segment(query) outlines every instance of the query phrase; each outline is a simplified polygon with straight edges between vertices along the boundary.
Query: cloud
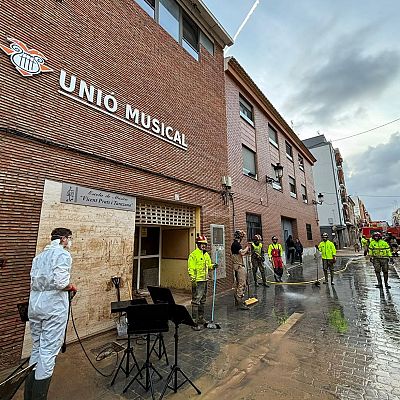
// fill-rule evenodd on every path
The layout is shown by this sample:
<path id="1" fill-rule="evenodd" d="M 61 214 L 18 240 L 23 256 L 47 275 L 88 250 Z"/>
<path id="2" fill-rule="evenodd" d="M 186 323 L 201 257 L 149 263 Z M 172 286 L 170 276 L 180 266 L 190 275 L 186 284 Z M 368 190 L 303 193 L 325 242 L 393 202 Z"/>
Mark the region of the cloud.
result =
<path id="1" fill-rule="evenodd" d="M 399 177 L 400 165 L 400 131 L 391 135 L 388 143 L 370 146 L 364 151 L 345 161 L 344 166 L 346 174 L 346 185 L 350 194 L 359 196 L 366 205 L 368 210 L 374 219 L 391 221 L 391 214 L 394 208 L 400 207 L 400 181 Z M 370 197 L 368 196 L 399 196 L 397 197 Z"/>
<path id="2" fill-rule="evenodd" d="M 358 40 L 356 45 L 353 37 L 358 37 L 363 34 L 364 30 L 340 37 L 331 47 L 320 50 L 312 56 L 322 60 L 318 63 L 313 62 L 309 69 L 303 72 L 300 89 L 292 97 L 289 101 L 289 106 L 308 120 L 312 120 L 326 124 L 337 120 L 345 115 L 354 114 L 367 102 L 375 102 L 379 97 L 396 79 L 400 70 L 400 55 L 398 51 L 383 49 L 367 52 L 368 46 L 364 46 L 363 40 Z"/>

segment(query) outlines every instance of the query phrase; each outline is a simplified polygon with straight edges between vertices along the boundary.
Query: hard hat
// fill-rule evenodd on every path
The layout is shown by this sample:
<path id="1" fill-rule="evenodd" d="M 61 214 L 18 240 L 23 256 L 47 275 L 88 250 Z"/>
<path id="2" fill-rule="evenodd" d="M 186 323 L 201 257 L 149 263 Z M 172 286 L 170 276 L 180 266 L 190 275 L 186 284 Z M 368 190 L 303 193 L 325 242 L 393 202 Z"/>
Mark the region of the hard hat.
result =
<path id="1" fill-rule="evenodd" d="M 254 234 L 254 239 L 252 240 L 257 241 L 262 241 L 262 239 L 261 235 L 256 234 L 255 236 Z"/>
<path id="2" fill-rule="evenodd" d="M 322 236 L 323 237 L 328 237 L 328 234 L 327 233 L 323 233 Z"/>
<path id="3" fill-rule="evenodd" d="M 245 236 L 245 232 L 242 230 L 236 230 L 234 233 L 234 237 L 237 239 L 241 239 Z"/>
<path id="4" fill-rule="evenodd" d="M 381 232 L 377 231 L 373 233 L 372 237 L 380 237 L 381 239 L 382 235 Z"/>
<path id="5" fill-rule="evenodd" d="M 276 236 L 272 236 L 272 240 L 278 240 L 278 237 Z"/>
<path id="6" fill-rule="evenodd" d="M 208 243 L 207 240 L 206 236 L 202 235 L 199 235 L 196 240 L 196 243 L 202 243 L 206 244 Z"/>

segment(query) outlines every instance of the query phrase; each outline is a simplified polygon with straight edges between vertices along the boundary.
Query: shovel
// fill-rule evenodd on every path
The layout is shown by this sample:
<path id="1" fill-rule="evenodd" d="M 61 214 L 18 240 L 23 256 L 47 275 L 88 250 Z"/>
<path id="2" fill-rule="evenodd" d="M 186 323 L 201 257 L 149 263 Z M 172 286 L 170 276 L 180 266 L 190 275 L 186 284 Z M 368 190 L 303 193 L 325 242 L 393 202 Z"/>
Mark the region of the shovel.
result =
<path id="1" fill-rule="evenodd" d="M 214 322 L 215 299 L 216 295 L 216 289 L 217 273 L 216 268 L 214 268 L 213 287 L 212 307 L 211 317 L 211 321 L 210 322 L 205 324 L 205 327 L 209 329 L 221 329 L 221 326 L 217 323 Z M 216 253 L 216 257 L 215 261 L 217 265 L 218 263 L 218 250 Z"/>

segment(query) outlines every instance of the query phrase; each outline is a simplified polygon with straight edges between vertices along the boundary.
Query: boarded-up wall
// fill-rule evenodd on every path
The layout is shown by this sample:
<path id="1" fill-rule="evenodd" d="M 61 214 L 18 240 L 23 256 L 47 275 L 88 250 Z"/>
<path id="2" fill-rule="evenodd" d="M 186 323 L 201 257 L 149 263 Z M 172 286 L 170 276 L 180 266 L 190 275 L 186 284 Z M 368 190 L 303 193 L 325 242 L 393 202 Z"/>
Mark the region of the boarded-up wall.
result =
<path id="1" fill-rule="evenodd" d="M 115 325 L 110 313 L 110 302 L 116 300 L 116 292 L 110 281 L 111 276 L 117 275 L 122 277 L 121 299 L 130 298 L 130 284 L 132 272 L 135 219 L 135 212 L 60 203 L 62 183 L 46 180 L 45 184 L 40 221 L 36 255 L 49 243 L 50 232 L 56 227 L 67 227 L 73 231 L 73 245 L 70 251 L 73 259 L 71 281 L 78 287 L 78 292 L 73 301 L 73 312 L 79 335 L 83 337 L 106 330 Z M 69 337 L 74 339 L 76 334 L 72 334 L 72 323 L 69 327 Z M 24 353 L 29 352 L 28 346 L 24 346 Z"/>

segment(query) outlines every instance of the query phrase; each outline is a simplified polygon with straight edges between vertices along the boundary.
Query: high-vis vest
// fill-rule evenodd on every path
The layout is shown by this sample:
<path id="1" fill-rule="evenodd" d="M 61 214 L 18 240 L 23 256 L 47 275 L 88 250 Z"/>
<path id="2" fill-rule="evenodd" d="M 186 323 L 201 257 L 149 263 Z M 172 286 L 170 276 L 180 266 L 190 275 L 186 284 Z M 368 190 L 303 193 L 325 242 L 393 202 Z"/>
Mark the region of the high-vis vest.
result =
<path id="1" fill-rule="evenodd" d="M 369 246 L 369 254 L 373 257 L 391 257 L 392 255 L 389 244 L 385 241 L 381 239 L 378 241 L 371 239 Z"/>
<path id="2" fill-rule="evenodd" d="M 252 241 L 251 245 L 252 244 L 253 251 L 259 255 L 260 256 L 262 256 L 262 247 L 263 247 L 262 243 L 260 243 L 257 245 L 255 245 Z"/>
<path id="3" fill-rule="evenodd" d="M 318 248 L 321 253 L 322 259 L 332 260 L 333 258 L 336 254 L 336 250 L 335 246 L 332 241 L 327 240 L 325 241 L 321 241 L 318 247 Z"/>

